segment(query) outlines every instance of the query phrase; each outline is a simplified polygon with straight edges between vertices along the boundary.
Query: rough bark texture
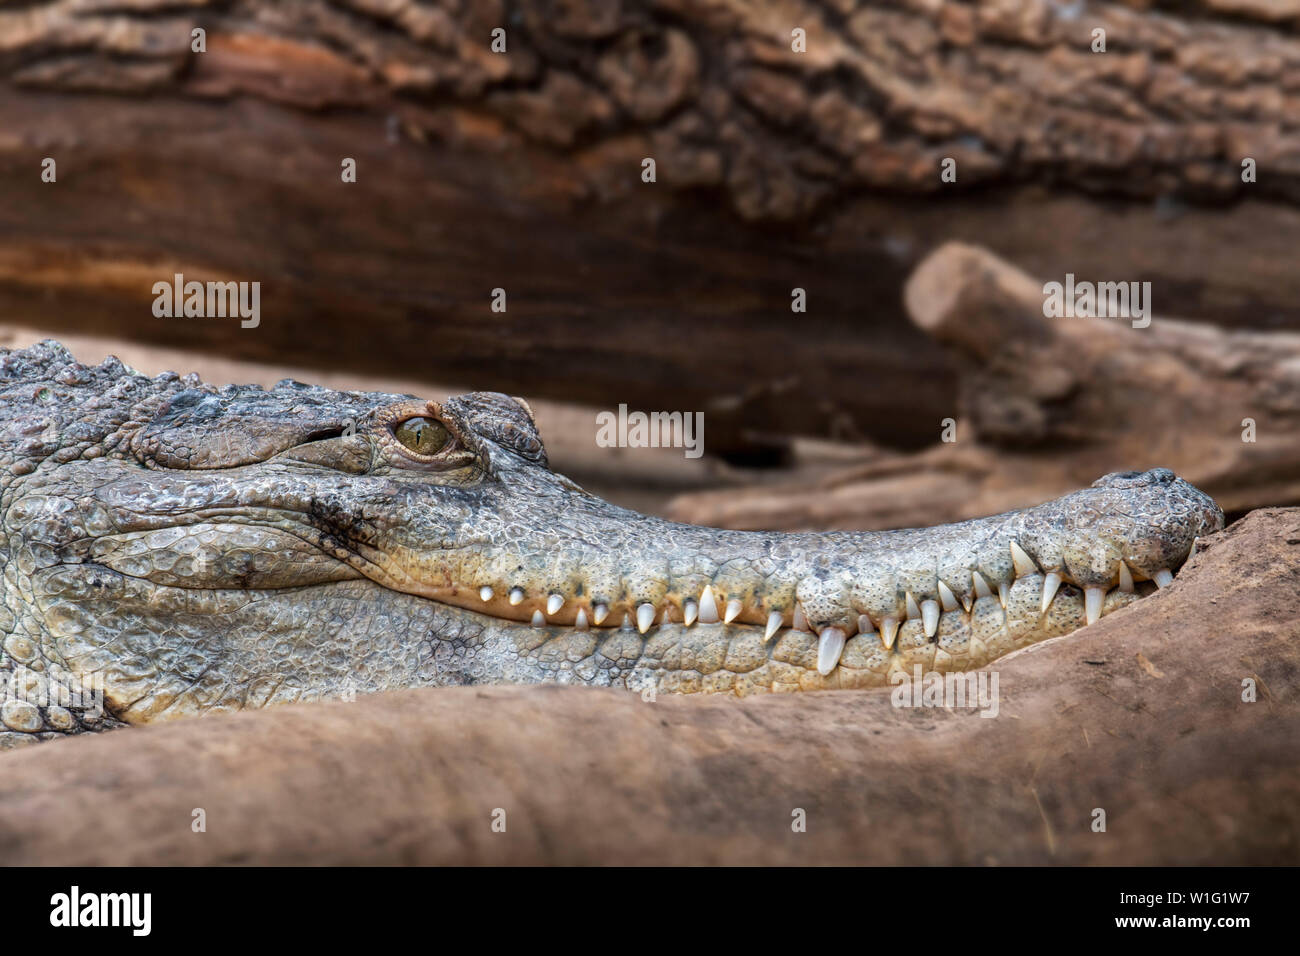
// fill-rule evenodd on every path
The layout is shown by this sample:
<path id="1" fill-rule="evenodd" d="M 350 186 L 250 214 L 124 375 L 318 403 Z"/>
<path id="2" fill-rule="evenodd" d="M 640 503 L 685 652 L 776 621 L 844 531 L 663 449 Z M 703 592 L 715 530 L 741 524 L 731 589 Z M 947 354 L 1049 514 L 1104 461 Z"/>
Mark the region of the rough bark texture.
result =
<path id="1" fill-rule="evenodd" d="M 418 3 L 399 0 L 61 0 L 0 5 L 0 307 L 13 321 L 279 360 L 397 375 L 431 363 L 442 380 L 574 400 L 711 411 L 715 451 L 744 442 L 739 431 L 859 434 L 912 448 L 930 441 L 933 421 L 952 411 L 952 371 L 941 352 L 905 322 L 896 291 L 913 264 L 945 237 L 981 242 L 1036 274 L 1153 281 L 1164 312 L 1240 325 L 1300 327 L 1300 209 L 1297 5 L 1206 0 L 1177 15 L 1144 3 L 1064 5 L 1042 2 L 631 0 Z M 154 319 L 150 286 L 178 271 L 192 278 L 262 280 L 264 323 L 246 332 L 223 320 Z M 808 290 L 808 314 L 789 313 L 792 288 Z M 358 160 L 359 182 L 340 183 L 342 157 Z M 58 159 L 58 183 L 40 183 L 40 161 Z M 489 312 L 489 292 L 506 288 L 509 312 Z M 489 52 L 493 28 L 507 29 L 507 54 Z M 940 183 L 942 158 L 957 160 L 958 182 Z M 1242 158 L 1257 160 L 1258 183 L 1241 183 Z M 791 29 L 807 30 L 807 53 L 791 52 Z M 207 52 L 191 52 L 191 29 L 207 30 Z M 657 183 L 640 180 L 645 156 L 657 159 Z M 1090 52 L 1095 27 L 1107 30 L 1107 53 Z"/>
<path id="2" fill-rule="evenodd" d="M 914 323 L 950 352 L 959 371 L 959 416 L 954 443 L 943 443 L 938 420 L 933 425 L 934 447 L 915 454 L 882 452 L 821 477 L 739 490 L 705 491 L 679 496 L 668 509 L 680 521 L 745 528 L 868 528 L 933 524 L 989 514 L 1048 500 L 1113 471 L 1166 466 L 1214 497 L 1229 515 L 1265 505 L 1300 502 L 1300 335 L 1287 332 L 1227 331 L 1154 316 L 1144 329 L 1121 319 L 1045 318 L 1043 284 L 979 248 L 953 243 L 937 250 L 911 277 L 904 296 Z"/>
<path id="3" fill-rule="evenodd" d="M 832 692 L 730 701 L 662 696 L 653 704 L 630 694 L 548 686 L 418 690 L 325 705 L 300 705 L 61 741 L 6 755 L 0 782 L 0 859 L 27 864 L 324 863 L 581 863 L 1202 864 L 1295 863 L 1300 853 L 1300 741 L 1296 696 L 1300 683 L 1300 509 L 1260 511 L 1210 539 L 1170 587 L 1075 634 L 1037 645 L 998 663 L 1000 715 L 988 720 L 967 709 L 896 709 L 888 692 Z M 192 810 L 206 810 L 207 832 L 191 832 Z M 795 808 L 806 811 L 806 833 L 791 830 Z M 1105 833 L 1092 830 L 1097 807 L 1106 811 Z M 1242 701 L 1246 679 L 1255 682 L 1257 701 Z M 497 808 L 505 812 L 506 832 L 491 828 Z"/>

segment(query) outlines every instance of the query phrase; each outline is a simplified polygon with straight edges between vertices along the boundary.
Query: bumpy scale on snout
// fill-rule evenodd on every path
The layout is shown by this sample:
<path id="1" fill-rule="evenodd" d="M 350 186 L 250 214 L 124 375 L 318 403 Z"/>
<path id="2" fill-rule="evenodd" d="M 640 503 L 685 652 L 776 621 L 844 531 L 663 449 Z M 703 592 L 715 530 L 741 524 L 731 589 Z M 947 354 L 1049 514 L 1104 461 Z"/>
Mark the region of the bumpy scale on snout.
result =
<path id="1" fill-rule="evenodd" d="M 102 685 L 106 716 L 56 702 L 7 701 L 2 715 L 10 733 L 33 736 L 418 685 L 546 681 L 731 693 L 882 685 L 894 669 L 970 670 L 1027 643 L 1069 631 L 1167 582 L 1197 538 L 1221 528 L 1223 515 L 1210 499 L 1166 470 L 1111 475 L 1065 498 L 1018 512 L 935 528 L 873 533 L 776 534 L 699 528 L 638 514 L 594 498 L 551 469 L 526 402 L 496 393 L 473 393 L 434 403 L 381 393 L 340 392 L 286 381 L 273 388 L 204 385 L 195 376 L 142 377 L 113 360 L 95 368 L 80 366 L 55 342 L 0 356 L 0 500 L 3 504 L 3 681 L 24 692 L 52 683 L 55 670 Z"/>

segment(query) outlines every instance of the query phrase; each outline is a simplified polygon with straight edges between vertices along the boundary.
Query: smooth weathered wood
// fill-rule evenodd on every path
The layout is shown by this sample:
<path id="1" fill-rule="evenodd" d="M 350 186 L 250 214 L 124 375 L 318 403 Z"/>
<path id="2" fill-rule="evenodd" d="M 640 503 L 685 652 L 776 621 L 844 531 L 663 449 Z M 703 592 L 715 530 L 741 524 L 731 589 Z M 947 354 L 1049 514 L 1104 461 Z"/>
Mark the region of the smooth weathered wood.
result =
<path id="1" fill-rule="evenodd" d="M 1113 471 L 1168 467 L 1216 498 L 1227 513 L 1300 501 L 1300 334 L 1218 329 L 1154 316 L 1144 329 L 1122 319 L 1045 317 L 1043 284 L 980 248 L 952 243 L 934 252 L 909 280 L 904 298 L 915 323 L 951 352 L 960 377 L 960 406 L 955 443 L 944 443 L 936 420 L 933 447 L 914 454 L 877 452 L 865 461 L 811 480 L 803 477 L 776 485 L 682 495 L 669 507 L 673 516 L 696 523 L 749 528 L 876 528 L 941 523 L 1022 507 L 1067 493 Z"/>
<path id="2" fill-rule="evenodd" d="M 730 699 L 660 696 L 654 703 L 625 692 L 556 686 L 437 688 L 201 718 L 40 745 L 0 757 L 0 853 L 7 864 L 110 865 L 232 864 L 1018 864 L 1201 865 L 1294 864 L 1300 851 L 1300 737 L 1295 732 L 1295 672 L 1300 663 L 1300 597 L 1293 586 L 1300 561 L 1300 510 L 1259 512 L 1211 539 L 1171 586 L 1080 631 L 998 661 L 997 717 L 960 707 L 895 707 L 888 689 Z M 193 808 L 206 810 L 207 832 L 191 832 Z M 807 832 L 791 832 L 793 808 L 806 810 Z M 1092 830 L 1097 807 L 1106 810 L 1106 832 Z M 504 834 L 491 827 L 498 810 L 507 814 Z M 1242 700 L 1247 678 L 1255 685 L 1255 702 Z"/>
<path id="3" fill-rule="evenodd" d="M 942 353 L 906 322 L 897 291 L 913 264 L 949 236 L 979 242 L 1036 274 L 1154 280 L 1164 312 L 1241 326 L 1300 326 L 1300 230 L 1296 74 L 1300 45 L 1284 7 L 1206 2 L 1184 19 L 1140 4 L 1089 4 L 1083 16 L 1034 0 L 1000 3 L 693 0 L 430 4 L 390 0 L 136 0 L 126 5 L 60 1 L 0 5 L 0 307 L 9 321 L 274 361 L 409 377 L 415 366 L 444 381 L 598 404 L 701 410 L 717 416 L 716 451 L 787 433 L 859 435 L 915 449 L 954 405 L 953 374 Z M 175 273 L 263 282 L 263 325 L 251 331 L 217 320 L 154 319 L 150 285 Z M 489 293 L 500 286 L 510 295 L 507 314 L 489 312 Z M 790 314 L 792 288 L 808 290 L 808 314 Z M 340 183 L 342 158 L 358 159 L 359 182 Z M 1109 53 L 1090 52 L 1092 27 L 1107 29 Z M 40 161 L 58 159 L 58 183 L 40 183 Z M 1258 161 L 1259 183 L 1240 182 L 1242 157 Z M 507 54 L 489 52 L 492 28 L 507 29 Z M 942 158 L 958 160 L 958 182 L 939 182 Z M 640 181 L 645 156 L 657 159 L 657 183 Z M 190 51 L 193 27 L 207 30 L 207 52 Z M 807 30 L 807 53 L 790 51 L 793 28 Z"/>

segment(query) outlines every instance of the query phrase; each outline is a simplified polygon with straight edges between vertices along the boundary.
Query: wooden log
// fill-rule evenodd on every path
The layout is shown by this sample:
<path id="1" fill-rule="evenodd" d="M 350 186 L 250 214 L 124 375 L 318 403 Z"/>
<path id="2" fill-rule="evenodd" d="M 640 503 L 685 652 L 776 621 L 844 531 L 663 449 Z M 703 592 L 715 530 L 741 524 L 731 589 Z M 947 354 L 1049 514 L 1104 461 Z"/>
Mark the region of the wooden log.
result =
<path id="1" fill-rule="evenodd" d="M 717 413 L 720 449 L 787 433 L 860 435 L 914 449 L 954 401 L 954 376 L 941 351 L 908 324 L 896 292 L 912 265 L 949 236 L 981 243 L 1036 273 L 1151 279 L 1167 312 L 1243 326 L 1300 326 L 1300 220 L 1295 75 L 1300 47 L 1283 7 L 1205 2 L 1184 18 L 1141 4 L 1090 4 L 1084 17 L 1036 0 L 995 3 L 652 0 L 438 4 L 365 0 L 135 0 L 127 5 L 51 0 L 0 7 L 0 309 L 9 321 L 258 359 L 408 377 L 415 371 L 453 383 L 576 401 Z M 155 319 L 151 284 L 176 274 L 263 282 L 263 323 L 247 331 L 217 320 Z M 790 313 L 792 289 L 808 291 L 808 313 Z M 508 290 L 508 312 L 489 310 L 492 289 Z M 340 182 L 343 158 L 357 159 L 358 182 Z M 57 183 L 40 181 L 42 159 L 57 160 Z M 1107 53 L 1091 52 L 1093 28 L 1107 30 Z M 957 182 L 940 181 L 943 159 L 957 160 Z M 1243 158 L 1257 162 L 1258 182 L 1241 182 Z M 657 182 L 641 181 L 644 158 L 657 160 Z M 491 52 L 493 29 L 506 30 L 507 52 Z M 792 50 L 793 30 L 806 31 L 805 53 Z M 204 52 L 194 52 L 193 30 L 206 30 Z M 794 381 L 773 400 L 766 383 Z"/>
<path id="2" fill-rule="evenodd" d="M 435 688 L 187 720 L 36 746 L 6 755 L 0 783 L 0 842 L 10 865 L 423 864 L 588 864 L 1211 865 L 1294 864 L 1300 831 L 1300 736 L 1294 732 L 1294 675 L 1300 663 L 1300 597 L 1295 588 L 1300 510 L 1259 512 L 1211 539 L 1170 587 L 1073 634 L 998 661 L 997 718 L 984 720 L 977 707 L 894 706 L 893 691 L 841 691 L 731 699 L 661 696 L 652 704 L 626 692 L 558 686 Z M 209 829 L 198 838 L 190 829 L 193 807 L 204 807 Z M 791 834 L 792 809 L 807 811 L 807 833 Z M 1106 832 L 1093 831 L 1096 807 L 1107 810 Z M 499 808 L 507 814 L 505 835 L 489 826 Z M 1242 701 L 1247 678 L 1255 687 L 1255 703 Z"/>
<path id="3" fill-rule="evenodd" d="M 932 423 L 933 446 L 915 454 L 880 452 L 862 462 L 812 480 L 801 478 L 773 485 L 679 496 L 668 509 L 675 517 L 697 523 L 747 528 L 875 528 L 946 522 L 1021 507 L 1058 496 L 1114 471 L 1169 467 L 1213 496 L 1231 516 L 1263 505 L 1300 502 L 1300 334 L 1218 329 L 1155 316 L 1146 327 L 1133 327 L 1142 320 L 1045 316 L 1045 285 L 980 248 L 949 243 L 923 262 L 908 282 L 904 297 L 915 324 L 951 352 L 960 376 L 955 442 L 944 443 L 940 420 Z"/>

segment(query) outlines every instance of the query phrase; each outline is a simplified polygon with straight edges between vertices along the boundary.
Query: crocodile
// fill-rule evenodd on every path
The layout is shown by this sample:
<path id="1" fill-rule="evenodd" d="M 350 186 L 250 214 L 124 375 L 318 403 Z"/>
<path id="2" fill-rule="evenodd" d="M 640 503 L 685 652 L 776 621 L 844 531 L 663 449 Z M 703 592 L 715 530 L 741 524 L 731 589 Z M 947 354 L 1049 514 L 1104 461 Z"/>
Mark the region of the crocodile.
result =
<path id="1" fill-rule="evenodd" d="M 646 693 L 753 693 L 879 687 L 919 665 L 928 672 L 971 672 L 1017 649 L 1075 630 L 1168 584 L 1201 536 L 1221 529 L 1224 515 L 1212 499 L 1166 469 L 1110 474 L 1076 493 L 1024 510 L 932 528 L 871 532 L 776 533 L 711 529 L 640 514 L 597 498 L 551 468 L 528 403 L 501 393 L 475 392 L 435 401 L 397 394 L 335 390 L 284 379 L 273 387 L 204 384 L 196 374 L 144 376 L 111 357 L 97 366 L 80 365 L 63 345 L 48 339 L 23 350 L 0 350 L 0 613 L 1 747 L 113 727 L 426 685 L 553 682 L 625 688 Z"/>

